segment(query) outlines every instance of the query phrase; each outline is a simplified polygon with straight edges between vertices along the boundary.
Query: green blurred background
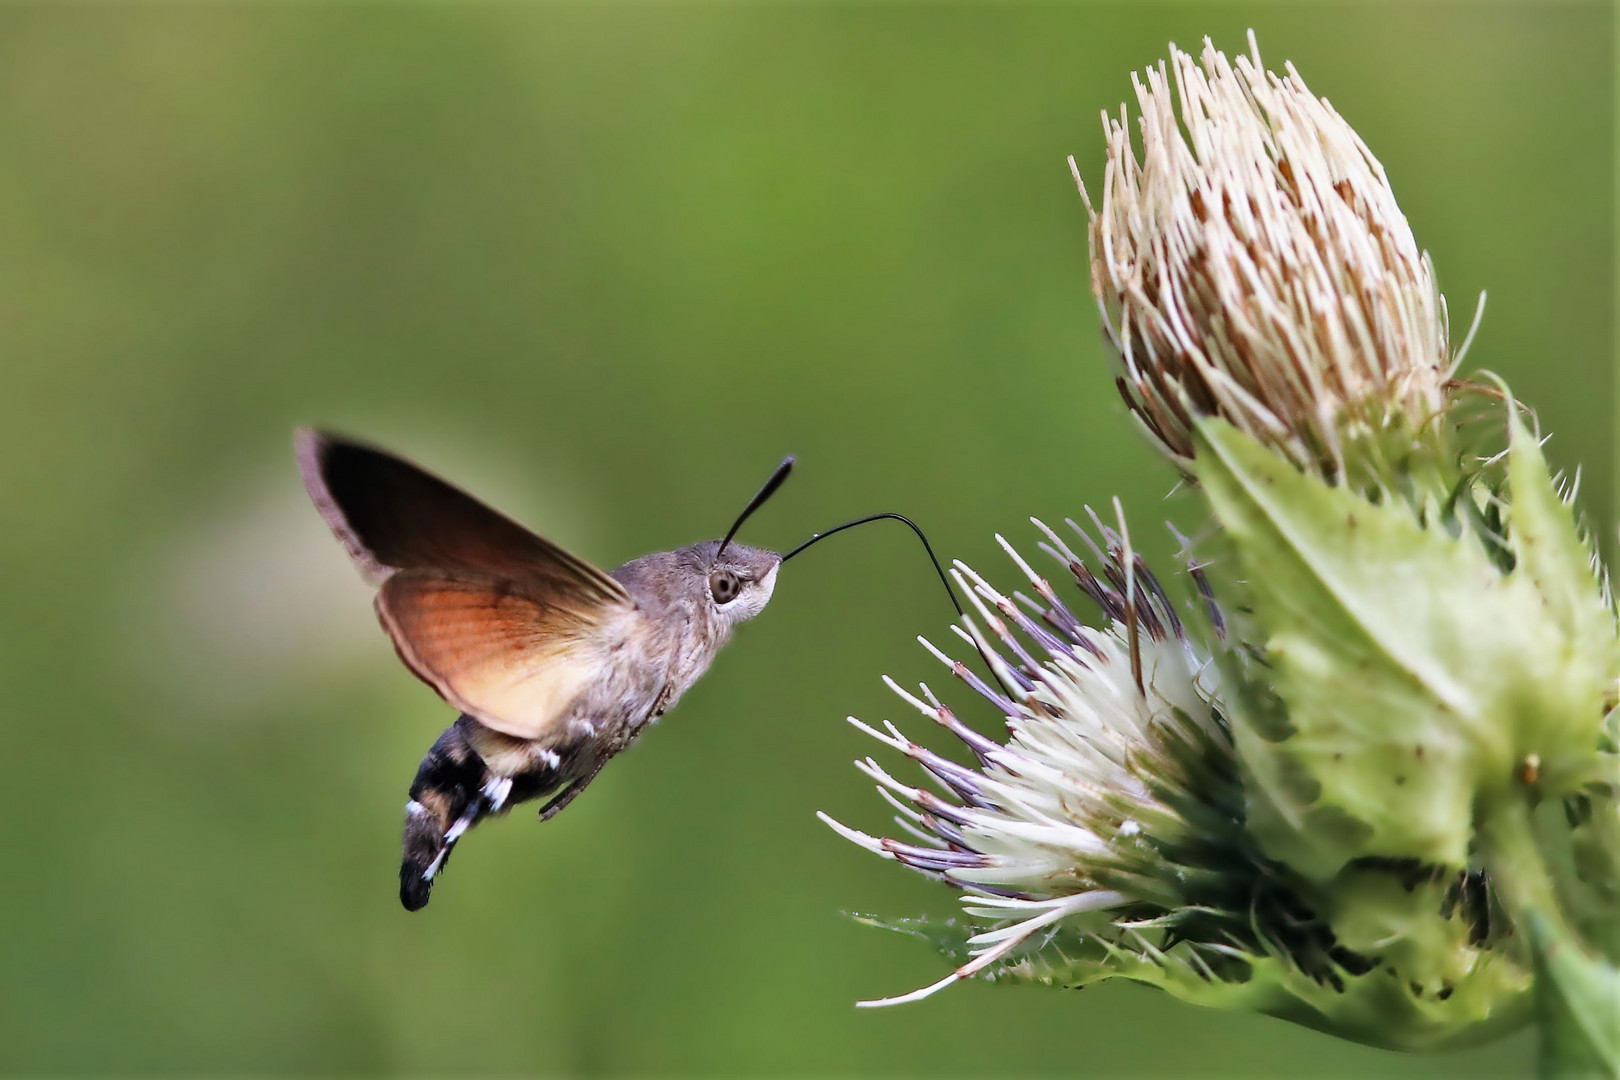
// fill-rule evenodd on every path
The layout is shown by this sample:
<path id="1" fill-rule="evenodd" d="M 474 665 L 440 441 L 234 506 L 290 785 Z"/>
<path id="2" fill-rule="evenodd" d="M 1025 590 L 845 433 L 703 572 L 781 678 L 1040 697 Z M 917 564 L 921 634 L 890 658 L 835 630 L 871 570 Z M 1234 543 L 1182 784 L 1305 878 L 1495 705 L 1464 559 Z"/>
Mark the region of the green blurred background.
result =
<path id="1" fill-rule="evenodd" d="M 841 910 L 949 913 L 953 897 L 834 838 L 813 811 L 876 829 L 888 816 L 849 760 L 876 749 L 841 718 L 905 718 L 877 676 L 943 681 L 911 637 L 942 632 L 950 611 L 913 541 L 896 527 L 852 533 L 788 567 L 773 602 L 671 716 L 545 829 L 526 810 L 477 831 L 422 915 L 406 916 L 395 898 L 400 811 L 415 763 L 451 713 L 400 667 L 372 618 L 366 591 L 302 495 L 289 448 L 292 426 L 314 421 L 374 439 L 432 465 L 603 566 L 717 534 L 783 452 L 803 467 L 744 539 L 779 548 L 854 514 L 897 508 L 922 520 L 938 547 L 1006 578 L 997 529 L 1034 550 L 1028 514 L 1058 519 L 1121 494 L 1143 545 L 1162 556 L 1170 472 L 1128 426 L 1107 377 L 1086 279 L 1085 218 L 1063 156 L 1100 177 L 1099 111 L 1127 95 L 1128 73 L 1207 33 L 1232 52 L 1252 25 L 1272 66 L 1291 58 L 1379 153 L 1450 298 L 1459 340 L 1482 288 L 1492 297 L 1470 364 L 1497 369 L 1540 411 L 1559 465 L 1584 463 L 1586 508 L 1605 538 L 1612 534 L 1613 23 L 1607 6 L 546 6 L 200 5 L 0 8 L 0 677 L 6 690 L 0 782 L 9 813 L 0 847 L 0 1072 L 1167 1074 L 1409 1076 L 1524 1073 L 1532 1057 L 1526 1037 L 1448 1057 L 1406 1058 L 1340 1043 L 1267 1019 L 1200 1011 L 1126 984 L 1076 994 L 970 985 L 904 1009 L 855 1011 L 855 999 L 908 990 L 942 973 L 922 946 L 850 924 Z"/>

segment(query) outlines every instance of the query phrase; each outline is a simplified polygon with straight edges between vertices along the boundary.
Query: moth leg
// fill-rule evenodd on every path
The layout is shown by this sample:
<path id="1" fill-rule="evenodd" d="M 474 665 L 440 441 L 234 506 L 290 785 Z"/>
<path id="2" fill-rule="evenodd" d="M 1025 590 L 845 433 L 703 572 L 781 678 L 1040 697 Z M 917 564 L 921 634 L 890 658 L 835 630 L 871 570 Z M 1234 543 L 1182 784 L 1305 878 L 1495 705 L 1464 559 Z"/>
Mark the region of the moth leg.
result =
<path id="1" fill-rule="evenodd" d="M 539 812 L 539 820 L 543 822 L 549 820 L 559 813 L 581 793 L 601 770 L 607 761 L 606 755 L 591 758 L 586 768 L 570 782 L 569 786 L 554 796 L 542 806 Z"/>

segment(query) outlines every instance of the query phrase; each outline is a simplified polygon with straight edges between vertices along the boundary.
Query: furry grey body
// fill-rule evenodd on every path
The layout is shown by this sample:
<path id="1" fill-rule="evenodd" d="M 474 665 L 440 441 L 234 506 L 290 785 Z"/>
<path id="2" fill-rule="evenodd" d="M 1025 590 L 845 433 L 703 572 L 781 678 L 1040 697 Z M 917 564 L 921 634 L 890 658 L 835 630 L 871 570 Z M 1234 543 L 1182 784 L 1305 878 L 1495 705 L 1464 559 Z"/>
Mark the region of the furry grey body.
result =
<path id="1" fill-rule="evenodd" d="M 634 608 L 605 626 L 593 645 L 594 676 L 570 702 L 558 724 L 540 738 L 522 739 L 496 731 L 465 714 L 441 735 L 420 765 L 407 806 L 401 874 L 401 901 L 412 911 L 427 904 L 432 883 L 458 839 L 477 822 L 530 799 L 549 798 L 541 810 L 542 821 L 554 815 L 581 793 L 600 769 L 678 701 L 709 666 L 736 626 L 761 611 L 771 596 L 780 559 L 775 553 L 731 543 L 721 555 L 719 541 L 708 541 L 688 548 L 643 556 L 610 572 L 634 600 Z M 714 580 L 729 573 L 737 588 L 729 602 L 719 603 Z"/>

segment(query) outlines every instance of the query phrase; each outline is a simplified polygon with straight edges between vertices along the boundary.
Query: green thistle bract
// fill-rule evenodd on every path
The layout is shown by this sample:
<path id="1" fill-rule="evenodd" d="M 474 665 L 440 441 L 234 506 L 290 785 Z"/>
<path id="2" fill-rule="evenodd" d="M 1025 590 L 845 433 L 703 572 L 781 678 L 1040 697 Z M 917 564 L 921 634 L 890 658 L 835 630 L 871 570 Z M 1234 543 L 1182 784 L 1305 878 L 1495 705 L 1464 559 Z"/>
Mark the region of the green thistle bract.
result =
<path id="1" fill-rule="evenodd" d="M 1219 420 L 1198 426 L 1193 469 L 1231 548 L 1229 589 L 1252 614 L 1244 629 L 1260 663 L 1229 665 L 1244 688 L 1234 695 L 1235 736 L 1248 772 L 1250 823 L 1268 852 L 1318 882 L 1330 881 L 1349 860 L 1370 857 L 1415 859 L 1425 864 L 1465 868 L 1481 804 L 1512 797 L 1530 776 L 1544 799 L 1574 794 L 1591 782 L 1608 692 L 1617 667 L 1615 627 L 1584 553 L 1572 564 L 1578 546 L 1567 507 L 1541 497 L 1552 488 L 1538 447 L 1515 416 L 1507 469 L 1514 485 L 1506 538 L 1515 568 L 1506 572 L 1476 533 L 1427 524 L 1397 499 L 1377 502 L 1302 472 Z"/>

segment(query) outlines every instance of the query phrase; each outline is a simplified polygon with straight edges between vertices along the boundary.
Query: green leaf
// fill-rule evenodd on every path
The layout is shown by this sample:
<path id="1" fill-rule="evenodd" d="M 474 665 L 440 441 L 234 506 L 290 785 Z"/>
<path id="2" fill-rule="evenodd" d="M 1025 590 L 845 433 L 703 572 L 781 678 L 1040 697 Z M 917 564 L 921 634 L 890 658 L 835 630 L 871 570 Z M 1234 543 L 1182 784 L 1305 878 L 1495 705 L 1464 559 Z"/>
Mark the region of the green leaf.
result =
<path id="1" fill-rule="evenodd" d="M 958 967 L 972 958 L 968 940 L 977 931 L 968 921 L 954 918 L 944 919 L 925 917 L 911 917 L 887 918 L 877 915 L 847 912 L 848 917 L 859 924 L 921 939 Z"/>

